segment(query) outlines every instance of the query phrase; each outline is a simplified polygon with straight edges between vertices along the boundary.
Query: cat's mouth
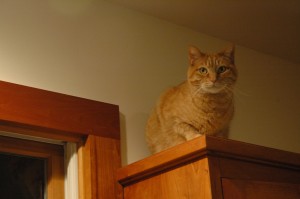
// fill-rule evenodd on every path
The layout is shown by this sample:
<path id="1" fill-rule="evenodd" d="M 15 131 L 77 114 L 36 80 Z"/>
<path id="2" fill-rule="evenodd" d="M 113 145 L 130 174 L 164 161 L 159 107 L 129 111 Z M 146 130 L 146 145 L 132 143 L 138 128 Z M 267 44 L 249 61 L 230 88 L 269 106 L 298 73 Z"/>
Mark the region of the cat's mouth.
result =
<path id="1" fill-rule="evenodd" d="M 201 90 L 205 93 L 210 93 L 215 94 L 220 92 L 224 90 L 226 86 L 222 84 L 210 82 L 206 82 L 208 83 L 203 83 L 201 86 Z"/>

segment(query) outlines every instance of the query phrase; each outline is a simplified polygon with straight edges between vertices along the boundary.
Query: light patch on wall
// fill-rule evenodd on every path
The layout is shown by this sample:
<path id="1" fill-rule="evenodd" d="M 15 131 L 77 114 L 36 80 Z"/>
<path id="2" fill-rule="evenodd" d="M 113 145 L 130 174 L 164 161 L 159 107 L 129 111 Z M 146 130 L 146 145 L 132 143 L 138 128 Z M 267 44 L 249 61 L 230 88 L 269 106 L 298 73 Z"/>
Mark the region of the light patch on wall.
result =
<path id="1" fill-rule="evenodd" d="M 49 4 L 56 10 L 60 13 L 66 15 L 71 15 L 69 16 L 78 15 L 84 13 L 91 5 L 93 0 L 49 0 Z"/>

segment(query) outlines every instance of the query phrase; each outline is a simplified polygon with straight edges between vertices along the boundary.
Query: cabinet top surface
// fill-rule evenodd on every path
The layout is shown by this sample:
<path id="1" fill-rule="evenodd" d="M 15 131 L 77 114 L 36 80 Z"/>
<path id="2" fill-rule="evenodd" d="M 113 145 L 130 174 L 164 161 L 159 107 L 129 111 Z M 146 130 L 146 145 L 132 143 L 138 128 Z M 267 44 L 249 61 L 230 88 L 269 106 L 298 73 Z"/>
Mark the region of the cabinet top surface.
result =
<path id="1" fill-rule="evenodd" d="M 233 140 L 220 138 L 209 136 L 202 136 L 166 150 L 148 157 L 144 159 L 126 166 L 118 170 L 117 175 L 119 181 L 139 175 L 144 175 L 145 173 L 154 172 L 158 170 L 161 170 L 201 158 L 208 158 L 214 156 L 220 157 L 240 159 L 262 163 L 263 162 L 270 164 L 283 165 L 291 166 L 300 170 L 300 154 L 280 150 L 256 145 Z"/>

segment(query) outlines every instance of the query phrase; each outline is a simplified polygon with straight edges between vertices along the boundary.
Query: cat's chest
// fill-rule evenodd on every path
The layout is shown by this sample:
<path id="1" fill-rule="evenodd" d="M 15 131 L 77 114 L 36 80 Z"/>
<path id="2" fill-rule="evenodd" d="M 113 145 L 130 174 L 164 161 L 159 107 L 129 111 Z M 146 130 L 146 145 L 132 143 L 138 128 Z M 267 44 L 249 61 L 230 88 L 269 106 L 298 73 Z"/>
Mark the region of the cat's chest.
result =
<path id="1" fill-rule="evenodd" d="M 209 128 L 210 124 L 212 126 L 222 126 L 229 122 L 229 119 L 230 121 L 233 110 L 232 101 L 227 99 L 200 99 L 198 100 L 192 100 L 188 101 L 185 103 L 185 107 L 182 113 L 181 114 L 183 120 L 186 120 L 183 122 L 189 123 L 195 127 L 199 129 L 204 127 Z"/>
<path id="2" fill-rule="evenodd" d="M 232 103 L 232 102 L 231 98 L 222 96 L 224 97 L 198 98 L 192 98 L 188 100 L 187 101 L 186 105 L 190 112 L 200 116 L 204 115 L 218 117 L 222 117 L 222 116 L 230 107 Z"/>

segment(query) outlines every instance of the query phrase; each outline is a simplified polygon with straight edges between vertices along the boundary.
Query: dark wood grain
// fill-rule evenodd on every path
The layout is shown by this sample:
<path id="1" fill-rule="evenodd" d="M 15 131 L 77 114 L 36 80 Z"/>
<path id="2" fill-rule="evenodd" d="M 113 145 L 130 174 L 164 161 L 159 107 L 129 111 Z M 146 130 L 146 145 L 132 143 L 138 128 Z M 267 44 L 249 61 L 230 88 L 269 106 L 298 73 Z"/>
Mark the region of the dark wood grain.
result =
<path id="1" fill-rule="evenodd" d="M 11 83 L 0 81 L 0 124 L 4 124 L 5 127 L 8 122 L 10 126 L 15 126 L 22 129 L 30 129 L 34 128 L 38 130 L 56 132 L 69 132 L 73 134 L 88 135 L 89 134 L 120 139 L 119 131 L 119 113 L 118 106 L 101 102 L 81 98 L 57 93 Z"/>
<path id="2" fill-rule="evenodd" d="M 258 181 L 232 180 L 234 179 L 222 179 L 224 194 L 224 199 L 264 199 L 268 198 L 273 199 L 300 199 L 300 185 L 298 184 L 285 183 L 281 183 Z"/>

